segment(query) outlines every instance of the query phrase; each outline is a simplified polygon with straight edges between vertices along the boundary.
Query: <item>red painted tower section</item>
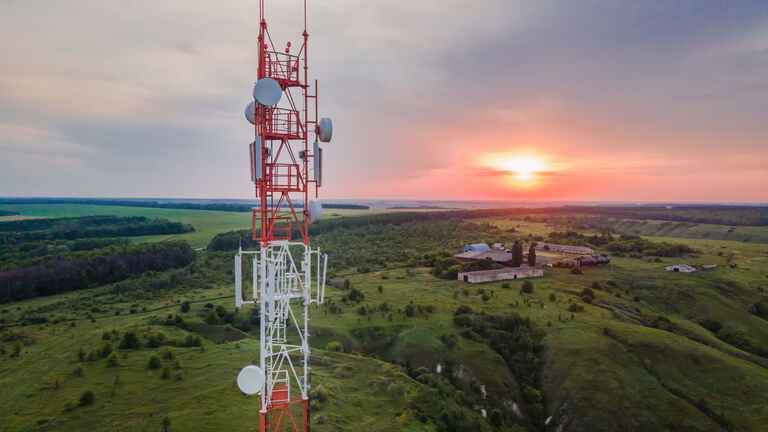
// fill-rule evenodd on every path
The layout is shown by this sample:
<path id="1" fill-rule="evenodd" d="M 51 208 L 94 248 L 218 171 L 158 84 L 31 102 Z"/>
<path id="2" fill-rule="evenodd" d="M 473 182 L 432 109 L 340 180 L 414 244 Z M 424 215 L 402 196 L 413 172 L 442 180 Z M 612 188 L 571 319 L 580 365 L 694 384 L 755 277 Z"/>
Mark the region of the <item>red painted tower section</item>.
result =
<path id="1" fill-rule="evenodd" d="M 289 41 L 282 51 L 275 46 L 269 34 L 264 14 L 264 1 L 260 0 L 260 24 L 258 40 L 258 79 L 273 78 L 283 91 L 282 106 L 268 107 L 255 103 L 255 135 L 257 139 L 251 147 L 251 164 L 252 180 L 255 184 L 255 195 L 260 201 L 260 206 L 253 209 L 253 239 L 260 242 L 262 247 L 266 247 L 270 242 L 295 239 L 308 244 L 309 205 L 310 193 L 317 197 L 317 180 L 310 179 L 309 170 L 312 165 L 311 159 L 318 156 L 311 153 L 309 148 L 310 134 L 314 133 L 317 125 L 317 82 L 315 81 L 314 94 L 309 93 L 311 89 L 308 79 L 308 64 L 306 18 L 306 2 L 304 9 L 305 27 L 301 35 L 303 42 L 295 54 Z"/>

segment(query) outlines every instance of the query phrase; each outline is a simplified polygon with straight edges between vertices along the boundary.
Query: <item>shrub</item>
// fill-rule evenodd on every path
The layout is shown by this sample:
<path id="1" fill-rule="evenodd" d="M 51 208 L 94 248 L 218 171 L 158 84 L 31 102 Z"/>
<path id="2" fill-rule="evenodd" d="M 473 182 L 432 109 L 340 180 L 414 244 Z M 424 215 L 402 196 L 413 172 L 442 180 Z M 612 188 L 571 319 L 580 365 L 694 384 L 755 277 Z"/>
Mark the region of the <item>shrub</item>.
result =
<path id="1" fill-rule="evenodd" d="M 340 342 L 336 341 L 333 341 L 326 344 L 325 349 L 326 351 L 337 352 L 343 352 L 343 346 Z"/>
<path id="2" fill-rule="evenodd" d="M 582 269 L 578 267 L 574 267 L 571 269 L 571 273 L 575 275 L 579 275 L 583 274 Z"/>
<path id="3" fill-rule="evenodd" d="M 507 282 L 503 282 L 505 283 L 502 283 L 501 287 L 507 289 L 511 288 L 510 287 L 510 284 Z"/>
<path id="4" fill-rule="evenodd" d="M 719 321 L 712 319 L 705 319 L 701 321 L 700 320 L 700 325 L 704 328 L 713 333 L 716 333 L 720 331 L 722 327 L 722 325 Z"/>
<path id="5" fill-rule="evenodd" d="M 462 305 L 458 307 L 454 313 L 454 315 L 468 314 L 473 312 L 470 306 L 466 305 Z"/>
<path id="6" fill-rule="evenodd" d="M 410 303 L 405 306 L 405 312 L 406 316 L 411 317 L 415 314 L 415 309 L 413 305 L 413 304 Z"/>
<path id="7" fill-rule="evenodd" d="M 552 302 L 554 302 L 556 299 L 556 297 L 554 293 L 550 293 L 548 297 L 548 299 Z"/>
<path id="8" fill-rule="evenodd" d="M 79 365 L 74 369 L 73 374 L 74 376 L 79 377 L 83 375 L 83 372 L 84 370 L 82 365 Z"/>
<path id="9" fill-rule="evenodd" d="M 206 316 L 205 319 L 205 323 L 213 325 L 218 323 L 218 317 L 215 311 L 214 310 L 210 310 Z"/>
<path id="10" fill-rule="evenodd" d="M 585 308 L 581 305 L 576 303 L 572 303 L 568 308 L 567 310 L 570 312 L 582 312 L 584 309 Z"/>
<path id="11" fill-rule="evenodd" d="M 94 394 L 91 390 L 86 390 L 81 396 L 78 403 L 79 406 L 87 406 L 93 404 L 94 400 Z"/>
<path id="12" fill-rule="evenodd" d="M 184 301 L 181 305 L 180 309 L 182 313 L 186 313 L 190 311 L 190 302 L 188 301 Z"/>
<path id="13" fill-rule="evenodd" d="M 99 357 L 104 358 L 106 358 L 113 350 L 111 343 L 107 342 L 106 342 L 99 347 L 96 353 Z"/>
<path id="14" fill-rule="evenodd" d="M 521 288 L 523 293 L 533 293 L 534 288 L 533 283 L 529 280 L 525 280 L 527 281 L 524 281 Z"/>
<path id="15" fill-rule="evenodd" d="M 593 281 L 591 285 L 591 288 L 594 290 L 602 290 L 602 287 L 598 281 Z"/>
<path id="16" fill-rule="evenodd" d="M 148 369 L 157 369 L 161 367 L 162 365 L 160 358 L 157 355 L 153 354 L 149 357 L 147 365 Z"/>
<path id="17" fill-rule="evenodd" d="M 117 351 L 112 351 L 107 358 L 107 366 L 110 367 L 114 367 L 119 366 L 119 359 L 120 359 L 118 354 Z"/>
<path id="18" fill-rule="evenodd" d="M 163 368 L 162 374 L 161 375 L 161 379 L 166 379 L 170 378 L 171 374 L 171 370 L 170 366 L 166 365 Z"/>

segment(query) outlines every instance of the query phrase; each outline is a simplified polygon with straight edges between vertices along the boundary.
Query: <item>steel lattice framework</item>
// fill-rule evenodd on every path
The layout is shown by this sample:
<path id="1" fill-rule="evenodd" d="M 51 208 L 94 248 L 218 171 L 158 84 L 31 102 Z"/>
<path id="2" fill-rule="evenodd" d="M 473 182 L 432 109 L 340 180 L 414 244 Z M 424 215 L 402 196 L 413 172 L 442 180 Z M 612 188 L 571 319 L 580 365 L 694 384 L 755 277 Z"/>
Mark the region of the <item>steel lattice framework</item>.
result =
<path id="1" fill-rule="evenodd" d="M 258 42 L 258 61 L 257 82 L 273 80 L 280 86 L 282 104 L 263 105 L 254 91 L 255 102 L 246 109 L 246 117 L 254 124 L 255 138 L 250 145 L 251 179 L 254 183 L 259 206 L 253 209 L 253 240 L 258 242 L 258 250 L 239 250 L 235 258 L 236 308 L 251 303 L 260 307 L 260 368 L 264 379 L 260 392 L 259 431 L 309 430 L 310 359 L 309 332 L 310 327 L 309 308 L 312 303 L 323 303 L 327 257 L 309 245 L 309 222 L 320 216 L 311 211 L 320 206 L 310 200 L 310 193 L 316 198 L 321 181 L 321 150 L 317 141 L 330 141 L 330 132 L 321 130 L 326 125 L 330 128 L 330 120 L 324 119 L 319 124 L 317 114 L 317 81 L 311 89 L 308 79 L 308 67 L 306 17 L 306 0 L 304 4 L 304 19 L 303 42 L 296 54 L 292 54 L 290 41 L 282 52 L 277 50 L 268 31 L 264 13 L 264 0 L 259 0 L 260 20 Z M 252 300 L 243 299 L 242 262 L 244 256 L 252 256 Z M 310 135 L 314 135 L 313 145 L 310 150 Z"/>

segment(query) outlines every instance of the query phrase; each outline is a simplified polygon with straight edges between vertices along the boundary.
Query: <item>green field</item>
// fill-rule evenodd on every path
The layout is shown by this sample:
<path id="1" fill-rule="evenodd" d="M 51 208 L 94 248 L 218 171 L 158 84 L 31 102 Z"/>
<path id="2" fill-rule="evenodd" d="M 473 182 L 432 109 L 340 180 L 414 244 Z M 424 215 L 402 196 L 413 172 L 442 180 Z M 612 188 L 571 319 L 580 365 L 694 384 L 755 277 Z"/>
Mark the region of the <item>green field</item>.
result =
<path id="1" fill-rule="evenodd" d="M 709 318 L 763 345 L 768 345 L 768 322 L 746 311 L 749 304 L 768 300 L 768 244 L 701 238 L 682 239 L 660 236 L 648 240 L 683 242 L 697 251 L 680 258 L 616 256 L 609 267 L 585 268 L 582 274 L 573 274 L 566 268 L 545 267 L 545 277 L 533 280 L 533 293 L 522 293 L 523 280 L 472 285 L 433 277 L 429 268 L 390 262 L 362 273 L 354 268 L 339 270 L 328 287 L 326 304 L 312 310 L 313 382 L 313 430 L 439 431 L 438 413 L 449 411 L 480 419 L 482 411 L 502 410 L 508 431 L 763 431 L 768 413 L 768 358 L 733 345 L 699 324 Z M 239 368 L 258 359 L 257 328 L 244 332 L 222 322 L 209 323 L 207 303 L 233 311 L 230 252 L 200 252 L 187 277 L 169 291 L 126 292 L 107 286 L 0 305 L 3 322 L 0 363 L 0 385 L 6 390 L 0 410 L 0 430 L 162 430 L 162 419 L 169 417 L 171 430 L 253 430 L 257 423 L 257 399 L 242 395 L 234 384 Z M 506 361 L 493 347 L 453 321 L 458 307 L 469 306 L 479 316 L 514 313 L 531 320 L 543 347 L 539 357 L 541 403 L 530 398 Z M 14 206 L 22 215 L 51 217 L 110 214 L 162 217 L 191 224 L 199 231 L 178 236 L 201 248 L 217 232 L 248 227 L 248 213 L 68 205 L 40 206 Z M 115 329 L 119 335 L 134 331 L 143 345 L 138 349 L 117 349 L 119 365 L 109 367 L 105 358 L 79 361 L 78 349 L 88 352 L 105 345 L 104 333 Z M 554 228 L 541 224 L 496 218 L 473 220 L 516 231 L 505 235 L 527 239 L 545 235 Z M 146 347 L 147 340 L 160 331 L 171 341 L 200 336 L 202 347 Z M 679 263 L 716 264 L 716 268 L 685 274 L 665 271 L 666 266 Z M 343 302 L 350 292 L 338 283 L 345 279 L 365 296 L 361 302 Z M 88 389 L 94 393 L 93 405 L 76 407 L 80 395 Z M 147 363 L 152 353 L 161 357 L 161 368 L 149 369 Z M 584 301 L 581 292 L 597 283 L 593 300 Z M 407 314 L 408 307 L 429 305 L 431 312 Z M 479 420 L 479 430 L 494 430 L 486 420 Z M 169 316 L 179 316 L 184 325 L 168 324 Z M 336 342 L 344 352 L 324 351 Z M 183 301 L 190 301 L 190 312 L 179 311 Z M 386 247 L 377 237 L 369 247 Z M 48 322 L 36 324 L 30 320 L 42 317 Z M 168 349 L 175 358 L 162 359 Z M 19 357 L 11 355 L 18 345 Z"/>

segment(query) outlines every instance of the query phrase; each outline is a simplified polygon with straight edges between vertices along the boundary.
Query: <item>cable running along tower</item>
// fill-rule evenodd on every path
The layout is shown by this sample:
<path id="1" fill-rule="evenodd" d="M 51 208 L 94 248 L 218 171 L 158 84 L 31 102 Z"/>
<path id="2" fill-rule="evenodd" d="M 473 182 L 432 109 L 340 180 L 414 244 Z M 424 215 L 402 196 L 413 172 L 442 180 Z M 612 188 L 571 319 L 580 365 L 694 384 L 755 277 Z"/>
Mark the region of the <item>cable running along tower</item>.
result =
<path id="1" fill-rule="evenodd" d="M 253 240 L 259 244 L 256 250 L 239 250 L 235 258 L 235 301 L 237 309 L 251 303 L 260 310 L 260 364 L 245 366 L 237 377 L 238 386 L 246 394 L 259 394 L 259 431 L 309 431 L 310 415 L 310 323 L 309 312 L 312 303 L 323 303 L 327 256 L 310 246 L 309 224 L 321 218 L 322 207 L 317 198 L 322 181 L 322 150 L 319 145 L 330 141 L 332 134 L 331 119 L 318 117 L 317 80 L 312 87 L 309 83 L 306 19 L 306 0 L 303 4 L 304 29 L 301 35 L 303 42 L 295 54 L 289 41 L 283 49 L 276 47 L 270 35 L 264 15 L 264 0 L 259 0 L 258 70 L 253 92 L 253 100 L 245 109 L 246 119 L 254 125 L 254 140 L 250 145 L 251 178 L 259 205 L 252 210 Z M 242 261 L 245 256 L 252 260 L 252 293 L 243 292 Z"/>

